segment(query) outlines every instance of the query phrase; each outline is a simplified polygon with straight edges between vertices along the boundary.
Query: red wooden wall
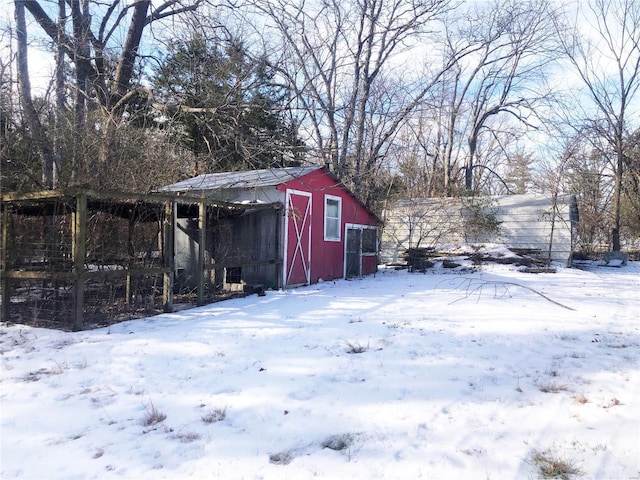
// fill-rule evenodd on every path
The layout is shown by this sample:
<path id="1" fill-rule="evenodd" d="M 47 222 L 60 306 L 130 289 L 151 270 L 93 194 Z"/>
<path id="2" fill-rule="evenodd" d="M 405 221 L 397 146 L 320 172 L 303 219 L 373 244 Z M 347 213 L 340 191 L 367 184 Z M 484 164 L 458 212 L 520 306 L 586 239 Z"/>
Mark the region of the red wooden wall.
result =
<path id="1" fill-rule="evenodd" d="M 285 183 L 277 187 L 286 193 L 287 189 L 311 193 L 311 216 L 309 220 L 311 226 L 310 283 L 317 283 L 319 279 L 330 280 L 344 277 L 345 247 L 345 224 L 355 224 L 377 226 L 379 221 L 338 181 L 321 168 L 304 176 Z M 340 197 L 342 203 L 340 233 L 340 241 L 324 241 L 324 215 L 325 195 Z M 377 270 L 378 256 L 362 256 L 362 275 L 372 274 Z M 289 249 L 296 242 L 291 238 L 294 234 L 291 227 L 288 235 Z M 285 273 L 285 283 L 290 284 L 294 282 L 286 282 L 287 271 Z"/>

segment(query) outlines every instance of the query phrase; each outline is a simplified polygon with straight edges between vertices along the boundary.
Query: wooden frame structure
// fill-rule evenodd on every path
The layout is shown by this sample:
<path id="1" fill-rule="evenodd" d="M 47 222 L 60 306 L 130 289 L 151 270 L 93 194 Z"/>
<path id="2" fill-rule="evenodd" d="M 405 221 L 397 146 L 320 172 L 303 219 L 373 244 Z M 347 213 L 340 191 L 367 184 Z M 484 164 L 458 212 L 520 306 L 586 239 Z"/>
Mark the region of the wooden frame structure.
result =
<path id="1" fill-rule="evenodd" d="M 197 279 L 196 304 L 205 304 L 205 284 L 212 269 L 226 266 L 205 264 L 207 213 L 213 209 L 238 212 L 247 209 L 280 208 L 269 204 L 250 205 L 218 201 L 202 197 L 173 193 L 128 194 L 76 187 L 63 190 L 55 190 L 27 193 L 8 193 L 2 195 L 2 241 L 0 259 L 1 305 L 2 321 L 10 321 L 19 303 L 24 303 L 26 294 L 14 291 L 13 287 L 23 282 L 40 282 L 48 285 L 49 291 L 60 290 L 59 285 L 65 285 L 61 314 L 72 321 L 65 328 L 79 330 L 87 327 L 87 308 L 86 295 L 91 285 L 101 281 L 115 282 L 119 291 L 124 291 L 125 304 L 131 304 L 135 296 L 132 279 L 162 278 L 161 308 L 166 312 L 174 310 L 175 268 L 174 244 L 178 211 L 198 219 L 197 261 L 199 274 Z M 92 265 L 92 252 L 88 246 L 97 229 L 109 235 L 109 227 L 95 218 L 101 216 L 128 225 L 128 239 L 112 238 L 121 247 L 128 244 L 128 252 L 117 251 L 125 259 L 112 266 L 108 254 L 98 259 L 99 265 Z M 19 255 L 26 246 L 19 244 L 15 233 L 24 218 L 42 219 L 42 230 L 65 236 L 65 241 L 56 240 L 47 245 L 40 245 L 37 254 Z M 158 246 L 141 252 L 132 243 L 132 228 L 144 222 L 154 225 L 150 233 L 144 232 L 138 236 Z"/>

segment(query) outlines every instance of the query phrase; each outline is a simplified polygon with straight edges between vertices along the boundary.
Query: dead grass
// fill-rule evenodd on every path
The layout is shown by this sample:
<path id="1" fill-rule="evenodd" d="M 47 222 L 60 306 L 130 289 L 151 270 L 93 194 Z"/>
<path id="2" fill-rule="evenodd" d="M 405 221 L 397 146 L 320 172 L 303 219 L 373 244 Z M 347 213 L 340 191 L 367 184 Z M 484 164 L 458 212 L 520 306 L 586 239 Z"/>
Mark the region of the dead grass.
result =
<path id="1" fill-rule="evenodd" d="M 574 477 L 582 475 L 583 471 L 571 461 L 557 457 L 548 452 L 535 452 L 532 456 L 531 460 L 532 464 L 536 466 L 541 477 L 545 479 L 553 479 L 570 480 Z"/>
<path id="2" fill-rule="evenodd" d="M 359 343 L 356 343 L 346 342 L 348 348 L 347 349 L 347 353 L 350 354 L 358 354 L 366 352 L 369 348 L 369 345 L 364 346 Z"/>
<path id="3" fill-rule="evenodd" d="M 602 408 L 607 409 L 612 407 L 621 405 L 622 404 L 621 401 L 614 397 L 607 403 L 602 405 Z"/>
<path id="4" fill-rule="evenodd" d="M 538 389 L 540 391 L 544 393 L 558 393 L 562 391 L 570 391 L 570 388 L 566 384 L 562 384 L 554 381 L 542 381 L 536 380 L 534 384 Z"/>
<path id="5" fill-rule="evenodd" d="M 293 456 L 291 452 L 285 451 L 287 452 L 282 452 L 271 454 L 269 458 L 270 463 L 278 465 L 288 465 L 293 460 Z"/>
<path id="6" fill-rule="evenodd" d="M 227 406 L 220 406 L 222 407 L 217 407 L 209 411 L 201 417 L 202 421 L 207 424 L 217 423 L 226 419 L 227 415 Z"/>
<path id="7" fill-rule="evenodd" d="M 54 366 L 50 368 L 40 368 L 39 370 L 30 372 L 23 377 L 24 382 L 34 382 L 39 381 L 41 377 L 51 375 L 60 375 L 64 373 L 69 367 L 65 364 L 60 364 L 56 362 Z"/>
<path id="8" fill-rule="evenodd" d="M 159 411 L 155 406 L 151 400 L 148 405 L 145 406 L 146 414 L 141 423 L 145 426 L 152 426 L 162 422 L 168 417 L 164 412 Z"/>
<path id="9" fill-rule="evenodd" d="M 582 394 L 578 394 L 580 395 L 575 395 L 573 398 L 575 402 L 580 404 L 584 404 L 588 403 L 588 400 L 586 396 Z"/>
<path id="10" fill-rule="evenodd" d="M 347 449 L 353 443 L 353 439 L 352 435 L 348 434 L 340 434 L 338 435 L 333 435 L 325 439 L 322 443 L 322 447 L 330 449 L 336 451 L 342 451 Z"/>
<path id="11" fill-rule="evenodd" d="M 199 439 L 200 439 L 200 435 L 196 432 L 180 432 L 175 435 L 174 438 L 178 439 L 180 442 L 185 443 L 190 443 Z"/>

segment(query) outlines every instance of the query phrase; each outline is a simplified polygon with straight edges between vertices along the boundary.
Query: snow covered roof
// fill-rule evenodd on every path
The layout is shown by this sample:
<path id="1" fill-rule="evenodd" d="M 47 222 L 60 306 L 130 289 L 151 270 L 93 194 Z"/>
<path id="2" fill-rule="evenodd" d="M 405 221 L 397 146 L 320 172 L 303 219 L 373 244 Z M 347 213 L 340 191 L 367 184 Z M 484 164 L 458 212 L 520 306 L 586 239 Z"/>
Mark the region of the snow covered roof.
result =
<path id="1" fill-rule="evenodd" d="M 160 191 L 167 192 L 203 191 L 210 190 L 240 188 L 249 188 L 275 186 L 303 176 L 323 167 L 317 166 L 293 167 L 255 170 L 247 171 L 225 172 L 199 175 L 199 176 L 172 184 L 161 188 Z"/>

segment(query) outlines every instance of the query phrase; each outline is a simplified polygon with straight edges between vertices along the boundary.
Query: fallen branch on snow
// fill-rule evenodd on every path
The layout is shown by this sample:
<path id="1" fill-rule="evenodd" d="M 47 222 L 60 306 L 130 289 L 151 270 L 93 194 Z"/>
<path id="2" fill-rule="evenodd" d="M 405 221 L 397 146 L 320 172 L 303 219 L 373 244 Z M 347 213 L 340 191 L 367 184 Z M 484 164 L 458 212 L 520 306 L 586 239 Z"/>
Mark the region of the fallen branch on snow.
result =
<path id="1" fill-rule="evenodd" d="M 546 300 L 567 310 L 575 311 L 576 310 L 552 299 L 540 292 L 530 287 L 513 282 L 502 281 L 482 280 L 476 278 L 462 277 L 466 284 L 467 282 L 465 299 L 475 294 L 481 295 L 482 291 L 485 286 L 494 285 L 494 297 L 499 298 L 505 294 L 510 296 L 508 286 L 513 286 L 522 288 L 532 292 L 540 296 Z M 501 295 L 498 295 L 498 287 L 503 287 L 505 292 Z M 450 303 L 455 303 L 460 300 L 456 300 Z"/>

